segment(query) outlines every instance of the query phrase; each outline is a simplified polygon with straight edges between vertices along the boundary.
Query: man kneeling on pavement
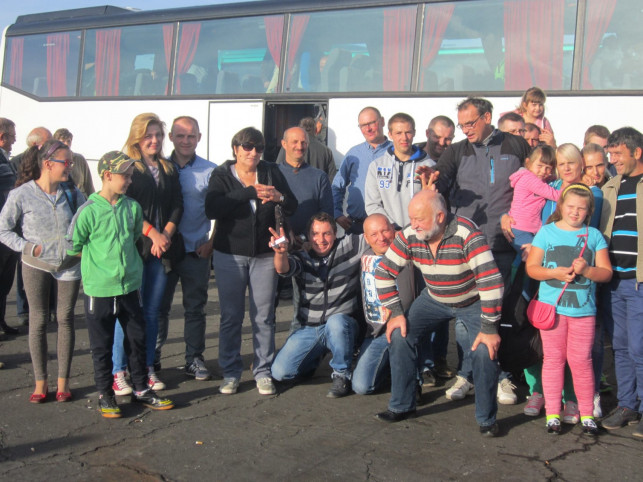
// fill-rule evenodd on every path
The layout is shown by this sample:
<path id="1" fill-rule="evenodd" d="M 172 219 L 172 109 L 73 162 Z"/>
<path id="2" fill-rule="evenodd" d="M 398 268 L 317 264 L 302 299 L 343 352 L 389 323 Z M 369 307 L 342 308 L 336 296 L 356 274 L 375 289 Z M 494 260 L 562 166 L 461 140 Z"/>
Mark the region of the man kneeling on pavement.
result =
<path id="1" fill-rule="evenodd" d="M 386 328 L 391 368 L 391 396 L 387 411 L 377 414 L 378 419 L 388 422 L 396 422 L 406 419 L 416 411 L 417 344 L 426 334 L 452 319 L 461 320 L 467 328 L 473 364 L 473 375 L 476 387 L 475 398 L 475 415 L 482 435 L 494 436 L 498 433 L 496 392 L 499 366 L 496 359 L 500 341 L 496 326 L 500 318 L 503 292 L 503 281 L 484 236 L 473 222 L 448 212 L 443 197 L 434 191 L 424 190 L 415 195 L 408 206 L 410 224 L 397 234 L 393 243 L 382 259 L 376 271 L 376 286 L 380 300 L 392 313 Z M 421 270 L 427 286 L 413 303 L 406 317 L 395 281 L 401 269 L 411 263 Z"/>

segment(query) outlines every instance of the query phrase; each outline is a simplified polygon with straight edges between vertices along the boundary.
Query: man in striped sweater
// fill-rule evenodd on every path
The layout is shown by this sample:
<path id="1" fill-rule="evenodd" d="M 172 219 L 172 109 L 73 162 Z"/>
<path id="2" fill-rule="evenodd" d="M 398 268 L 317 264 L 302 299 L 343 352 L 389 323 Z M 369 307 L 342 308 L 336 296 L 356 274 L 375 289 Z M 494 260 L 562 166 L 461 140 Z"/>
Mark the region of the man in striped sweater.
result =
<path id="1" fill-rule="evenodd" d="M 503 281 L 484 236 L 475 224 L 469 220 L 449 213 L 441 195 L 434 191 L 424 190 L 414 196 L 408 207 L 411 224 L 398 234 L 376 270 L 376 286 L 381 303 L 393 312 L 387 324 L 386 334 L 390 344 L 389 348 L 392 383 L 388 410 L 377 415 L 378 419 L 388 422 L 396 422 L 406 418 L 415 412 L 415 398 L 417 367 L 417 343 L 428 333 L 455 318 L 461 320 L 467 328 L 473 364 L 473 373 L 476 390 L 476 419 L 484 436 L 495 436 L 499 430 L 496 423 L 497 403 L 496 398 L 498 367 L 496 359 L 500 338 L 497 332 L 497 323 L 500 319 L 503 291 Z M 412 262 L 423 274 L 427 287 L 413 303 L 406 317 L 402 307 L 395 280 L 401 269 Z"/>
<path id="2" fill-rule="evenodd" d="M 360 293 L 360 258 L 368 247 L 362 235 L 348 235 L 340 239 L 336 237 L 337 228 L 334 218 L 323 211 L 311 217 L 308 226 L 308 238 L 310 249 L 288 254 L 288 242 L 283 233 L 272 232 L 271 245 L 275 251 L 274 266 L 281 277 L 293 276 L 294 287 L 299 293 L 299 303 L 296 315 L 301 327 L 290 335 L 274 360 L 271 371 L 273 378 L 278 381 L 289 380 L 312 375 L 327 352 L 331 351 L 332 386 L 327 396 L 332 399 L 350 394 L 353 355 L 360 328 L 358 320 L 363 318 Z"/>

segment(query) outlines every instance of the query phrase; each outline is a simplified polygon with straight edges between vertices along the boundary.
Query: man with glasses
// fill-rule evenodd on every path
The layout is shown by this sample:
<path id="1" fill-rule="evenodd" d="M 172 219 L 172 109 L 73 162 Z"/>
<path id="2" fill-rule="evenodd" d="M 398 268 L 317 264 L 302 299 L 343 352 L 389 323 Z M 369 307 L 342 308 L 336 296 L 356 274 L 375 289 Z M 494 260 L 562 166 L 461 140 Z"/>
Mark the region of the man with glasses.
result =
<path id="1" fill-rule="evenodd" d="M 340 168 L 332 183 L 332 189 L 336 222 L 348 233 L 361 234 L 363 230 L 363 222 L 366 217 L 364 200 L 365 194 L 365 184 L 370 163 L 374 160 L 384 155 L 386 151 L 393 143 L 385 137 L 383 132 L 385 121 L 378 109 L 370 106 L 362 109 L 358 116 L 358 125 L 366 142 L 353 146 L 347 153 L 341 164 Z M 346 202 L 346 210 L 343 209 Z"/>
<path id="2" fill-rule="evenodd" d="M 474 221 L 485 236 L 503 280 L 505 293 L 509 293 L 511 269 L 516 254 L 504 237 L 500 225 L 500 217 L 509 211 L 514 193 L 508 178 L 522 166 L 530 151 L 530 147 L 522 137 L 507 134 L 495 128 L 491 123 L 493 106 L 487 99 L 470 97 L 461 102 L 457 108 L 458 127 L 465 135 L 467 139 L 452 144 L 441 157 L 434 169 L 440 172 L 436 182 L 437 190 L 448 199 L 453 213 Z M 454 385 L 446 392 L 449 399 L 460 399 L 473 391 L 473 382 L 463 368 Z M 517 399 L 510 381 L 504 373 L 498 385 L 498 401 L 503 404 L 514 404 Z M 464 350 L 471 348 L 461 344 Z M 467 355 L 465 350 L 465 368 Z"/>
<path id="3" fill-rule="evenodd" d="M 503 132 L 518 136 L 525 137 L 526 130 L 525 127 L 525 122 L 522 116 L 514 112 L 510 112 L 505 114 L 501 117 L 498 122 L 498 129 Z"/>

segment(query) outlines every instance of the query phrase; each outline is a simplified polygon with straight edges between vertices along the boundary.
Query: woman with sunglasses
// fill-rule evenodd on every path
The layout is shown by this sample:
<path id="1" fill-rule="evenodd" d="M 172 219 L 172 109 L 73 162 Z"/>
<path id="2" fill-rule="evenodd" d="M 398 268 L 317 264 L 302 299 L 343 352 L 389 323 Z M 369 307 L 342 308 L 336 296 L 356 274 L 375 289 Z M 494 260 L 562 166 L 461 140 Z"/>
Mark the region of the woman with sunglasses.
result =
<path id="1" fill-rule="evenodd" d="M 254 356 L 252 365 L 254 377 L 260 394 L 269 395 L 276 393 L 271 376 L 271 367 L 275 352 L 275 321 L 274 306 L 277 277 L 273 264 L 274 252 L 270 246 L 270 227 L 276 226 L 276 211 L 282 211 L 284 216 L 292 215 L 297 207 L 297 201 L 276 164 L 259 160 L 266 146 L 262 133 L 255 128 L 247 127 L 235 134 L 231 142 L 234 159 L 227 161 L 214 170 L 210 179 L 205 205 L 207 218 L 216 220 L 213 263 L 217 281 L 221 313 L 219 340 L 219 364 L 223 372 L 224 381 L 218 390 L 223 394 L 233 394 L 237 391 L 243 368 L 241 353 L 241 332 L 245 308 L 245 292 L 249 290 Z"/>
<path id="2" fill-rule="evenodd" d="M 29 306 L 29 344 L 34 372 L 36 387 L 29 401 L 33 403 L 41 403 L 46 400 L 48 388 L 47 373 L 47 322 L 49 318 L 49 296 L 57 296 L 57 339 L 58 375 L 56 399 L 61 403 L 72 399 L 69 386 L 70 369 L 74 347 L 74 311 L 80 283 L 80 258 L 67 256 L 68 243 L 65 237 L 75 211 L 85 200 L 84 195 L 66 183 L 73 164 L 71 150 L 59 140 L 49 140 L 40 149 L 36 146 L 30 148 L 23 159 L 15 189 L 11 191 L 0 215 L 0 241 L 15 251 L 22 253 L 22 270 L 25 289 Z M 57 289 L 52 290 L 52 278 Z"/>

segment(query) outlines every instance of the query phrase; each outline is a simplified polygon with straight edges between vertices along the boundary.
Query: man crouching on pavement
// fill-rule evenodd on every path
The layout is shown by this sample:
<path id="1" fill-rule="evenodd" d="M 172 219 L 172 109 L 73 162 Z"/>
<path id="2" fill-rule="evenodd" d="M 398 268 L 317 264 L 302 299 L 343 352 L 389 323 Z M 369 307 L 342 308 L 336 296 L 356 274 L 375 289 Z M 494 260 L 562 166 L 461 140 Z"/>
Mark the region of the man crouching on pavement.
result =
<path id="1" fill-rule="evenodd" d="M 361 318 L 360 289 L 360 259 L 367 246 L 362 235 L 348 235 L 338 240 L 336 235 L 337 227 L 333 217 L 324 212 L 313 215 L 308 224 L 308 238 L 311 249 L 288 254 L 288 243 L 282 228 L 279 234 L 272 229 L 271 246 L 275 252 L 274 265 L 279 276 L 294 276 L 294 289 L 299 289 L 300 299 L 296 317 L 302 327 L 291 334 L 273 362 L 272 369 L 273 380 L 282 381 L 312 375 L 327 352 L 331 352 L 332 386 L 327 395 L 331 399 L 346 396 L 351 392 L 351 368 L 354 350 L 359 331 L 358 319 Z"/>
<path id="2" fill-rule="evenodd" d="M 376 418 L 388 422 L 396 422 L 407 418 L 415 412 L 417 357 L 416 345 L 423 337 L 451 319 L 460 319 L 467 327 L 473 358 L 473 374 L 476 388 L 475 403 L 475 415 L 482 435 L 494 437 L 498 432 L 496 399 L 498 367 L 496 358 L 501 339 L 497 333 L 497 324 L 500 318 L 503 292 L 503 282 L 485 238 L 473 221 L 448 213 L 443 197 L 434 191 L 424 190 L 414 196 L 409 205 L 410 224 L 398 234 L 376 270 L 376 285 L 380 301 L 393 312 L 387 324 L 386 335 L 390 343 L 389 352 L 391 368 L 391 396 L 387 411 L 377 414 Z M 422 272 L 427 287 L 413 303 L 408 312 L 408 322 L 404 313 L 395 280 L 400 270 L 411 262 Z"/>

